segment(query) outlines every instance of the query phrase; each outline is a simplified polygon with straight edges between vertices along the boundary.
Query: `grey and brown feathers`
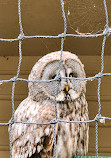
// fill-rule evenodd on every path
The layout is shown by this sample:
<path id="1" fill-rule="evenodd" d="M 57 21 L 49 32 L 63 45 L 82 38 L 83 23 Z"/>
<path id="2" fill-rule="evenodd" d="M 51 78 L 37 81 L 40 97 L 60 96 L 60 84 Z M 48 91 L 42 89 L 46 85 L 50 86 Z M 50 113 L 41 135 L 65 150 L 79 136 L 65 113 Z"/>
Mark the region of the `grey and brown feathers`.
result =
<path id="1" fill-rule="evenodd" d="M 35 152 L 39 154 L 36 156 L 45 154 L 43 155 L 51 154 L 52 150 L 53 142 L 53 127 L 50 125 L 30 125 L 22 124 L 16 123 L 18 124 L 14 124 L 12 128 L 13 138 L 12 137 L 13 149 L 12 147 L 13 158 L 28 158 L 32 156 Z M 54 107 L 53 107 L 49 104 L 47 105 L 44 103 L 40 105 L 36 102 L 30 99 L 30 97 L 28 97 L 23 101 L 22 101 L 15 113 L 15 119 L 16 121 L 25 122 L 40 122 L 38 123 L 50 122 L 55 116 L 55 112 Z"/>
<path id="2" fill-rule="evenodd" d="M 53 52 L 44 56 L 36 63 L 32 69 L 28 79 L 31 80 L 48 80 L 53 79 L 60 73 L 61 80 L 59 81 L 46 82 L 42 83 L 42 82 L 37 83 L 31 82 L 28 83 L 29 92 L 27 98 L 21 102 L 16 111 L 14 117 L 15 121 L 30 122 L 38 122 L 42 123 L 45 122 L 49 122 L 55 118 L 55 90 L 57 87 L 57 97 L 56 95 L 57 103 L 58 119 L 73 121 L 83 121 L 88 120 L 88 107 L 87 102 L 85 97 L 86 87 L 86 82 L 78 80 L 66 79 L 64 77 L 84 78 L 85 76 L 84 66 L 76 55 L 69 52 L 63 51 L 62 58 L 62 64 L 60 72 L 59 69 L 60 52 Z M 39 125 L 13 124 L 12 128 L 13 138 L 13 151 L 12 149 L 13 158 L 52 158 L 53 152 L 54 135 L 53 134 L 53 125 Z M 87 154 L 88 148 L 88 133 L 89 129 L 88 124 L 76 124 L 58 123 L 56 127 L 57 141 L 57 151 L 56 158 L 69 158 L 73 155 L 76 156 L 83 156 Z"/>

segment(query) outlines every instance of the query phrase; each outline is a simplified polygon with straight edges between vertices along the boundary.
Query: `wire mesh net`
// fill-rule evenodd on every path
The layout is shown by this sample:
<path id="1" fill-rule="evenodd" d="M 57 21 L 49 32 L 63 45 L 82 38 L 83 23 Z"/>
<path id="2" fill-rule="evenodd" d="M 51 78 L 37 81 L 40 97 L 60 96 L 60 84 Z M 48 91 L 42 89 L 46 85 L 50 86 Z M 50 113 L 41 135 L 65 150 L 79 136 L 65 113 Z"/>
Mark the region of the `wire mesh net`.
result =
<path id="1" fill-rule="evenodd" d="M 22 25 L 21 14 L 21 0 L 18 0 L 18 12 L 19 22 L 20 32 L 19 36 L 15 39 L 6 39 L 0 38 L 0 41 L 8 42 L 19 41 L 19 60 L 18 67 L 16 75 L 8 80 L 0 80 L 0 83 L 12 82 L 12 93 L 11 97 L 12 105 L 12 116 L 8 123 L 0 123 L 2 126 L 10 125 L 9 137 L 10 153 L 10 158 L 12 158 L 12 126 L 14 123 L 31 124 L 37 124 L 41 125 L 48 124 L 52 124 L 54 128 L 54 148 L 53 157 L 55 158 L 56 156 L 56 133 L 55 128 L 56 130 L 56 125 L 58 122 L 69 123 L 88 123 L 95 122 L 95 150 L 96 156 L 97 158 L 99 157 L 98 144 L 98 122 L 102 119 L 106 120 L 111 120 L 111 118 L 107 117 L 102 117 L 101 114 L 101 104 L 100 93 L 101 83 L 102 77 L 107 76 L 111 76 L 111 73 L 104 73 L 104 52 L 106 40 L 107 36 L 111 33 L 111 30 L 109 26 L 108 13 L 107 9 L 106 0 L 103 0 L 104 8 L 105 12 L 106 22 L 105 28 L 103 32 L 99 34 L 67 34 L 67 22 L 64 7 L 64 1 L 62 0 L 60 0 L 62 15 L 64 23 L 64 32 L 58 35 L 54 36 L 44 35 L 26 36 L 24 34 Z M 18 122 L 14 120 L 14 114 L 15 110 L 14 105 L 14 100 L 15 86 L 17 81 L 32 82 L 50 82 L 55 80 L 55 81 L 60 79 L 60 78 L 59 74 L 56 78 L 57 79 L 47 80 L 39 80 L 33 81 L 22 78 L 19 78 L 20 71 L 22 58 L 22 42 L 24 39 L 31 38 L 60 38 L 61 40 L 61 49 L 59 65 L 59 71 L 61 70 L 62 60 L 62 55 L 64 44 L 64 39 L 67 37 L 77 37 L 81 38 L 96 37 L 101 37 L 99 36 L 103 36 L 102 48 L 101 53 L 101 71 L 97 74 L 95 76 L 86 78 L 73 78 L 71 79 L 82 80 L 91 81 L 95 79 L 99 80 L 98 81 L 98 87 L 97 91 L 98 99 L 98 112 L 94 119 L 93 120 L 81 121 L 75 121 L 59 120 L 57 117 L 57 105 L 56 96 L 58 87 L 58 83 L 55 87 L 55 109 L 56 117 L 52 120 L 49 122 L 40 123 L 38 122 L 32 123 L 34 122 Z"/>

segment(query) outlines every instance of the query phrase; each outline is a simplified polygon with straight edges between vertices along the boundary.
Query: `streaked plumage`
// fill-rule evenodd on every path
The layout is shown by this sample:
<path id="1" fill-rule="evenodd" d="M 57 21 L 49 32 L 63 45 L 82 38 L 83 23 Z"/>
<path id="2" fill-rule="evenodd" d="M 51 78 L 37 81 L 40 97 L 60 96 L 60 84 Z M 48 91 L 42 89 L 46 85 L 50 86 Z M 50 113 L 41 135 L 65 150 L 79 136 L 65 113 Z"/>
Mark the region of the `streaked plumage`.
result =
<path id="1" fill-rule="evenodd" d="M 29 82 L 28 85 L 29 90 L 28 97 L 20 103 L 14 115 L 15 121 L 32 122 L 38 122 L 42 123 L 45 122 L 49 122 L 55 118 L 55 92 L 56 86 L 58 86 L 57 91 L 57 98 L 56 96 L 57 101 L 58 119 L 68 120 L 73 121 L 80 121 L 88 120 L 88 107 L 87 102 L 85 98 L 86 86 L 86 82 L 77 80 L 65 79 L 61 79 L 60 81 L 56 81 L 45 83 L 35 83 Z M 13 148 L 12 150 L 13 158 L 52 158 L 53 152 L 54 137 L 53 134 L 53 125 L 34 125 L 36 124 L 30 125 L 22 124 L 18 123 L 12 125 L 13 141 Z M 88 133 L 89 129 L 88 124 L 82 123 L 83 124 L 67 123 L 59 123 L 56 125 L 57 143 L 57 158 L 70 158 L 72 155 L 77 156 L 85 156 L 88 150 Z M 59 72 L 59 66 L 60 52 L 53 52 L 48 54 L 40 59 L 34 66 L 31 71 L 29 75 L 29 80 L 49 80 L 55 78 Z M 84 66 L 83 65 L 76 55 L 68 52 L 63 51 L 62 62 L 60 73 L 60 77 L 75 77 L 84 78 L 85 76 Z"/>

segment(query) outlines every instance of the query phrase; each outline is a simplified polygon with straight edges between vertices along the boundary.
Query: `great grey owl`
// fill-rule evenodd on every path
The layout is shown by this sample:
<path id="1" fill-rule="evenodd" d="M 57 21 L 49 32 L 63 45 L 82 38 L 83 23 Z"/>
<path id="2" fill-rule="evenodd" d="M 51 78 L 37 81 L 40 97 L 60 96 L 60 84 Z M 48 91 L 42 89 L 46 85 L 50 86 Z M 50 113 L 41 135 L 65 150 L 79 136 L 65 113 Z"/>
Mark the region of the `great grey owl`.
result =
<path id="1" fill-rule="evenodd" d="M 84 121 L 88 120 L 88 105 L 85 97 L 86 87 L 86 81 L 80 80 L 74 80 L 74 78 L 85 78 L 84 66 L 76 55 L 66 51 L 63 51 L 62 58 L 61 69 L 60 66 L 60 57 L 61 51 L 56 51 L 58 52 L 53 52 L 46 55 L 41 58 L 34 66 L 31 71 L 29 75 L 29 80 L 49 80 L 56 79 L 59 73 L 59 80 L 56 81 L 54 80 L 50 82 L 28 82 L 28 86 L 29 90 L 28 97 L 22 101 L 15 112 L 14 117 L 15 121 L 32 122 L 37 122 L 41 123 L 45 122 L 49 122 L 55 118 L 55 89 L 56 91 L 56 98 L 57 114 L 58 120 L 79 121 Z M 14 123 L 12 126 L 12 135 L 13 133 L 12 142 L 13 146 L 12 151 L 13 158 L 53 158 L 54 136 L 53 125 L 38 125 L 34 124 L 30 125 L 18 123 Z M 59 158 L 70 158 L 73 156 L 85 156 L 88 151 L 89 127 L 87 123 L 60 123 L 60 122 L 56 124 L 56 157 Z M 71 77 L 69 78 L 63 78 L 65 77 Z"/>

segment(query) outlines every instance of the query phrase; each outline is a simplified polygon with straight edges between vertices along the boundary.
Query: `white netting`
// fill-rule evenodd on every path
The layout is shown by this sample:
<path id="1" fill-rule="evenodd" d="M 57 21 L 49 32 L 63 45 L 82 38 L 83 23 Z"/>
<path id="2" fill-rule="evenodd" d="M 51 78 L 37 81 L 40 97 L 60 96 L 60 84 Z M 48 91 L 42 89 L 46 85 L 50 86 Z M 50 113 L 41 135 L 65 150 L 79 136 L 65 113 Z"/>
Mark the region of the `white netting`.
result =
<path id="1" fill-rule="evenodd" d="M 0 125 L 9 125 L 12 127 L 12 126 L 14 123 L 31 124 L 39 124 L 44 125 L 49 124 L 53 124 L 54 128 L 54 152 L 53 157 L 55 158 L 56 156 L 56 136 L 55 127 L 58 122 L 71 123 L 88 123 L 95 122 L 96 141 L 95 142 L 96 153 L 96 157 L 98 157 L 98 123 L 99 121 L 107 119 L 107 120 L 111 120 L 111 118 L 107 117 L 102 117 L 101 114 L 101 103 L 100 94 L 101 80 L 103 76 L 111 76 L 111 73 L 104 73 L 104 54 L 105 44 L 107 36 L 111 33 L 111 30 L 109 26 L 108 15 L 106 0 L 103 0 L 104 7 L 105 11 L 106 23 L 104 31 L 102 33 L 94 34 L 88 34 L 86 33 L 82 34 L 83 33 L 75 34 L 67 34 L 67 22 L 64 7 L 64 1 L 62 0 L 60 0 L 61 7 L 63 19 L 64 21 L 64 32 L 58 35 L 54 36 L 44 35 L 26 36 L 24 35 L 21 18 L 21 0 L 18 0 L 18 12 L 19 20 L 20 32 L 19 36 L 15 39 L 6 39 L 0 38 L 0 41 L 12 42 L 13 41 L 19 41 L 19 60 L 17 72 L 16 76 L 8 80 L 0 80 L 0 83 L 10 82 L 14 83 L 12 85 L 12 117 L 9 121 L 8 123 L 0 123 Z M 98 81 L 98 88 L 97 92 L 98 96 L 98 112 L 94 119 L 93 120 L 81 121 L 73 121 L 59 120 L 57 117 L 57 106 L 56 97 L 58 86 L 58 85 L 56 86 L 55 91 L 55 106 L 56 118 L 46 123 L 47 122 L 42 123 L 36 122 L 35 123 L 29 122 L 16 122 L 14 119 L 14 111 L 15 113 L 14 105 L 14 101 L 15 85 L 16 81 L 33 82 L 51 82 L 54 80 L 60 80 L 60 76 L 58 75 L 59 76 L 55 79 L 51 80 L 45 80 L 31 81 L 23 78 L 19 78 L 20 69 L 21 65 L 22 57 L 22 40 L 24 40 L 27 38 L 60 38 L 61 40 L 61 52 L 59 66 L 59 73 L 61 69 L 62 59 L 62 55 L 64 43 L 64 38 L 69 37 L 67 36 L 74 37 L 79 37 L 83 38 L 84 37 L 96 37 L 103 36 L 102 48 L 101 55 L 101 72 L 92 77 L 86 78 L 71 78 L 69 79 L 84 80 L 91 81 L 95 79 L 99 80 Z M 10 157 L 12 158 L 12 129 L 11 127 L 10 129 L 10 134 L 9 132 L 10 142 Z M 69 12 L 68 14 L 70 14 Z M 66 78 L 68 78 L 67 76 Z"/>

